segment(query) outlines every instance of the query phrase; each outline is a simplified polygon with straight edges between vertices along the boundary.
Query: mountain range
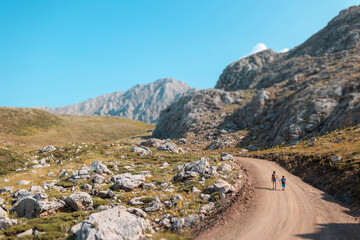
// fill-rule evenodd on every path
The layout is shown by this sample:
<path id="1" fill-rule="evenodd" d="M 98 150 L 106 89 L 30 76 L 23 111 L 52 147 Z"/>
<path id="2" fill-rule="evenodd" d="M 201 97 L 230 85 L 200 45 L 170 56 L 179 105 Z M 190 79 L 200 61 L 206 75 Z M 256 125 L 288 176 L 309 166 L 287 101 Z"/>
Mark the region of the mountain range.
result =
<path id="1" fill-rule="evenodd" d="M 59 114 L 90 115 L 105 115 L 118 116 L 141 121 L 153 124 L 157 122 L 160 111 L 166 108 L 170 104 L 178 99 L 182 96 L 197 90 L 190 87 L 185 83 L 171 78 L 164 78 L 148 84 L 144 85 L 139 84 L 131 88 L 127 91 L 122 92 L 118 91 L 93 98 L 80 103 L 59 107 L 52 108 L 48 107 L 39 107 L 51 113 Z"/>

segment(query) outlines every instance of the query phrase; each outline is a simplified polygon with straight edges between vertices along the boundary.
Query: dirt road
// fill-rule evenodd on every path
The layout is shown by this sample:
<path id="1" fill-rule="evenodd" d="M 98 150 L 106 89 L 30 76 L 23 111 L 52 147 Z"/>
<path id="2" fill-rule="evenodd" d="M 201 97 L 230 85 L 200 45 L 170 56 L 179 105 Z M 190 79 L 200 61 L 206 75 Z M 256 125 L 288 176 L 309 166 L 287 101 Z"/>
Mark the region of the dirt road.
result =
<path id="1" fill-rule="evenodd" d="M 360 223 L 346 213 L 347 209 L 334 202 L 333 198 L 300 180 L 299 178 L 291 174 L 278 165 L 273 162 L 263 160 L 244 158 L 238 158 L 237 161 L 247 169 L 255 187 L 254 201 L 250 204 L 250 208 L 244 214 L 238 211 L 240 204 L 234 204 L 224 213 L 223 220 L 204 232 L 196 238 L 200 240 L 221 239 L 240 239 L 259 240 L 264 239 L 268 240 L 309 239 L 360 239 Z M 282 191 L 278 181 L 278 190 L 272 190 L 271 175 L 275 169 L 279 177 L 284 174 L 287 180 L 286 191 Z"/>

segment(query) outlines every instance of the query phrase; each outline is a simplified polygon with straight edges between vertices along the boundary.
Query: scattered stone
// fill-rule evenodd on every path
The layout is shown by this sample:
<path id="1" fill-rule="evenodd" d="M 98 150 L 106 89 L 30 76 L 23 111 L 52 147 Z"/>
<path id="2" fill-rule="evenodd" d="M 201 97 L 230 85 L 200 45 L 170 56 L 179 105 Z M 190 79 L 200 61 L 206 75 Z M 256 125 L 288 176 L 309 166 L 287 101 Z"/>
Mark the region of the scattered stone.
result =
<path id="1" fill-rule="evenodd" d="M 221 179 L 218 180 L 213 184 L 214 190 L 218 192 L 219 195 L 225 194 L 233 191 L 234 189 L 232 185 L 225 181 Z"/>
<path id="2" fill-rule="evenodd" d="M 133 148 L 132 146 L 131 152 L 136 152 L 137 154 L 138 155 L 142 157 L 144 156 L 151 155 L 152 153 L 152 151 L 146 147 L 142 146 L 138 147 L 134 146 Z"/>
<path id="3" fill-rule="evenodd" d="M 180 144 L 186 144 L 187 142 L 188 141 L 184 138 L 180 138 L 182 139 L 179 139 L 177 143 Z"/>
<path id="4" fill-rule="evenodd" d="M 83 170 L 78 170 L 74 172 L 69 180 L 69 181 L 74 182 L 76 182 L 80 180 L 85 180 L 90 178 L 89 172 L 86 170 L 81 169 Z"/>
<path id="5" fill-rule="evenodd" d="M 99 174 L 104 174 L 113 175 L 112 171 L 111 171 L 100 161 L 94 161 L 91 165 L 89 169 L 89 171 L 98 173 Z"/>
<path id="6" fill-rule="evenodd" d="M 115 183 L 114 184 L 111 188 L 113 190 L 119 190 L 121 189 L 127 191 L 131 191 L 136 188 L 141 187 L 145 182 L 145 176 L 143 175 L 133 175 L 129 173 L 124 173 L 115 176 L 111 178 L 111 181 Z"/>
<path id="7" fill-rule="evenodd" d="M 200 209 L 200 213 L 204 214 L 208 214 L 215 206 L 216 205 L 212 202 L 211 202 L 207 204 L 202 206 Z"/>
<path id="8" fill-rule="evenodd" d="M 20 238 L 34 234 L 33 233 L 33 229 L 28 229 L 30 230 L 27 230 L 23 232 L 16 235 L 16 238 Z"/>
<path id="9" fill-rule="evenodd" d="M 218 171 L 224 172 L 228 172 L 231 171 L 232 168 L 231 165 L 227 164 L 225 164 L 221 165 L 218 169 Z"/>
<path id="10" fill-rule="evenodd" d="M 191 191 L 193 194 L 199 193 L 202 191 L 200 190 L 194 186 L 193 187 Z"/>
<path id="11" fill-rule="evenodd" d="M 211 195 L 207 194 L 200 194 L 200 199 L 207 201 L 210 199 Z"/>
<path id="12" fill-rule="evenodd" d="M 342 156 L 335 156 L 331 158 L 331 161 L 336 163 L 341 161 L 342 160 Z"/>
<path id="13" fill-rule="evenodd" d="M 105 182 L 105 178 L 102 176 L 98 175 L 94 177 L 93 181 L 94 183 L 101 184 Z"/>
<path id="14" fill-rule="evenodd" d="M 30 186 L 30 187 L 29 191 L 35 193 L 41 193 L 42 191 L 42 190 L 41 186 Z"/>
<path id="15" fill-rule="evenodd" d="M 92 186 L 90 184 L 84 183 L 81 188 L 85 190 L 85 191 L 89 191 L 92 190 Z"/>
<path id="16" fill-rule="evenodd" d="M 177 195 L 173 195 L 170 199 L 171 203 L 176 206 L 179 202 L 184 200 L 182 196 L 179 194 L 175 194 Z"/>
<path id="17" fill-rule="evenodd" d="M 93 201 L 91 197 L 88 193 L 84 192 L 77 192 L 70 195 L 70 196 L 65 199 L 65 201 L 72 209 L 76 211 L 87 210 L 92 210 L 93 208 Z"/>
<path id="18" fill-rule="evenodd" d="M 0 230 L 5 230 L 10 227 L 17 224 L 18 223 L 16 219 L 2 218 L 0 218 Z"/>
<path id="19" fill-rule="evenodd" d="M 54 146 L 50 145 L 48 146 L 47 146 L 43 148 L 39 151 L 40 154 L 48 152 L 52 152 L 56 150 L 56 148 Z"/>
<path id="20" fill-rule="evenodd" d="M 231 154 L 227 153 L 221 153 L 221 159 L 220 157 L 221 161 L 232 161 L 234 158 Z"/>
<path id="21" fill-rule="evenodd" d="M 156 148 L 163 144 L 164 141 L 159 139 L 153 138 L 151 138 L 147 140 L 140 143 L 141 146 L 150 147 Z"/>
<path id="22" fill-rule="evenodd" d="M 30 181 L 25 180 L 21 180 L 17 182 L 17 185 L 26 185 L 30 184 Z"/>
<path id="23" fill-rule="evenodd" d="M 166 151 L 170 152 L 179 153 L 179 148 L 174 144 L 170 142 L 165 142 L 167 143 L 163 144 L 157 148 L 157 150 L 162 151 Z"/>
<path id="24" fill-rule="evenodd" d="M 163 205 L 158 197 L 155 197 L 147 206 L 144 210 L 146 211 L 144 212 L 152 212 L 156 211 L 161 210 Z"/>

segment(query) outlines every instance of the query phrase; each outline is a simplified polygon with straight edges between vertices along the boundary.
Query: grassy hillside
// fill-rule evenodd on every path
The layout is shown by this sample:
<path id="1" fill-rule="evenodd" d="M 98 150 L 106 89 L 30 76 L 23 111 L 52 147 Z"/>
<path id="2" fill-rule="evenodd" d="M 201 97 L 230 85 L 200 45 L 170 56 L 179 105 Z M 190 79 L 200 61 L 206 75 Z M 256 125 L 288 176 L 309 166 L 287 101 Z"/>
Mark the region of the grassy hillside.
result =
<path id="1" fill-rule="evenodd" d="M 38 109 L 14 108 L 0 107 L 0 175 L 13 171 L 19 168 L 24 167 L 24 163 L 30 158 L 32 154 L 45 146 L 50 145 L 60 146 L 68 144 L 79 143 L 88 143 L 112 141 L 122 138 L 144 135 L 150 130 L 154 128 L 154 126 L 146 123 L 117 117 L 107 116 L 85 116 L 63 115 L 54 115 Z"/>
<path id="2" fill-rule="evenodd" d="M 0 107 L 0 145 L 25 145 L 28 147 L 39 147 L 51 144 L 55 145 L 60 144 L 65 144 L 77 142 L 88 142 L 109 141 L 124 137 L 129 137 L 144 134 L 155 126 L 146 123 L 117 117 L 107 116 L 86 116 L 64 115 L 54 115 L 38 109 L 14 108 Z"/>

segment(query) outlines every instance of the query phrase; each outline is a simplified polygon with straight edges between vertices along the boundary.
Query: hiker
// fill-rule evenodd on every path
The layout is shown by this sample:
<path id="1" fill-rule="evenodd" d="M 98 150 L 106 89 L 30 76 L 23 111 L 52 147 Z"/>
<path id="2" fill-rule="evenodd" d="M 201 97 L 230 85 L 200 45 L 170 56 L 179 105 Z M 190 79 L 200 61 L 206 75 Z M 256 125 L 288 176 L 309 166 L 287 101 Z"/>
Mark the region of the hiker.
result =
<path id="1" fill-rule="evenodd" d="M 282 182 L 282 191 L 285 191 L 286 179 L 284 175 L 282 175 L 281 184 Z"/>
<path id="2" fill-rule="evenodd" d="M 276 182 L 278 178 L 275 171 L 274 170 L 272 176 L 271 180 L 273 184 L 273 189 L 277 190 L 276 189 Z"/>

